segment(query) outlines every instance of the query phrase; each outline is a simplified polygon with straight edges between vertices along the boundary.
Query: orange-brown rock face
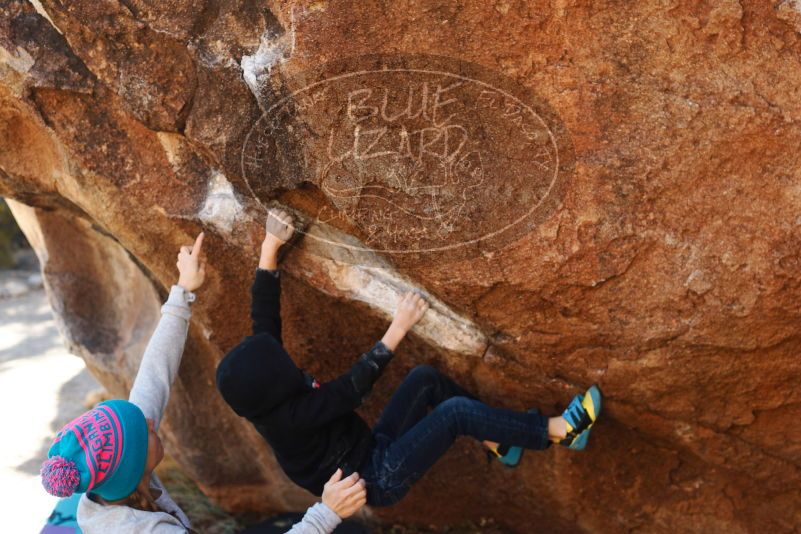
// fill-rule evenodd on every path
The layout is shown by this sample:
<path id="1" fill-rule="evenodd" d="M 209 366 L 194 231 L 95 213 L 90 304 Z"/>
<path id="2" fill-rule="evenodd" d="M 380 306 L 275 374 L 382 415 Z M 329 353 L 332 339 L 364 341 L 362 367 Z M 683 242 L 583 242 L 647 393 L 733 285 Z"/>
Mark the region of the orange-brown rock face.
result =
<path id="1" fill-rule="evenodd" d="M 15 211 L 42 257 L 51 300 L 70 344 L 114 394 L 125 395 L 166 291 L 175 278 L 174 254 L 202 228 L 207 232 L 209 279 L 195 308 L 188 346 L 163 427 L 168 449 L 206 492 L 230 509 L 266 511 L 303 508 L 310 497 L 287 481 L 259 436 L 225 406 L 212 385 L 216 363 L 248 330 L 248 295 L 265 209 L 274 202 L 292 208 L 303 221 L 305 236 L 285 255 L 285 340 L 297 361 L 324 380 L 336 375 L 380 336 L 398 293 L 416 287 L 432 299 L 432 310 L 402 347 L 362 411 L 373 422 L 408 368 L 423 362 L 439 366 L 492 404 L 557 413 L 580 388 L 597 381 L 605 393 L 605 410 L 584 453 L 557 449 L 527 454 L 517 470 L 485 462 L 479 444 L 463 438 L 397 507 L 374 512 L 382 520 L 444 525 L 491 518 L 515 532 L 789 532 L 801 526 L 801 308 L 801 6 L 793 0 L 640 1 L 379 1 L 41 0 L 0 2 L 0 194 L 17 200 Z"/>

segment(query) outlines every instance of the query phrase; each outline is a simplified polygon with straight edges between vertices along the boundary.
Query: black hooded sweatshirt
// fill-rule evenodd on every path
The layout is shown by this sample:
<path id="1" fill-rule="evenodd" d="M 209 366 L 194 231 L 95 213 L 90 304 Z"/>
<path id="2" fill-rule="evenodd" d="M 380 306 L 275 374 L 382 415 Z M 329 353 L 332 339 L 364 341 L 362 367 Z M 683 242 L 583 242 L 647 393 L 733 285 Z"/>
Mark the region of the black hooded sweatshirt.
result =
<path id="1" fill-rule="evenodd" d="M 246 338 L 226 355 L 217 368 L 217 387 L 226 401 L 237 414 L 248 419 L 271 446 L 281 467 L 293 482 L 320 497 L 324 485 L 336 469 L 341 467 L 346 475 L 357 470 L 367 456 L 372 444 L 371 431 L 361 417 L 354 412 L 371 389 L 373 384 L 394 354 L 380 341 L 368 352 L 362 355 L 350 370 L 332 381 L 320 384 L 296 366 L 282 346 L 280 310 L 280 281 L 278 272 L 258 269 L 252 288 L 251 316 L 253 323 L 253 335 Z"/>

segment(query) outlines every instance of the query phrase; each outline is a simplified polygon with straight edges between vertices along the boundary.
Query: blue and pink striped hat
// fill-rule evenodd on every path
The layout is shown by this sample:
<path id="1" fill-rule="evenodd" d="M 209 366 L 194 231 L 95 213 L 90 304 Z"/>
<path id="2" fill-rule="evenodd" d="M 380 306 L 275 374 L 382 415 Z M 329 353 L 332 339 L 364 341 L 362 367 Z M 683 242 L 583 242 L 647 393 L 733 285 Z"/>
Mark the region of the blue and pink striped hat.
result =
<path id="1" fill-rule="evenodd" d="M 44 462 L 41 470 L 42 482 L 47 492 L 58 497 L 67 497 L 75 493 L 90 492 L 108 501 L 118 500 L 132 494 L 143 475 L 147 456 L 148 442 L 148 431 L 146 419 L 138 406 L 126 400 L 112 400 L 101 403 L 66 425 L 57 435 L 48 452 L 48 459 Z"/>

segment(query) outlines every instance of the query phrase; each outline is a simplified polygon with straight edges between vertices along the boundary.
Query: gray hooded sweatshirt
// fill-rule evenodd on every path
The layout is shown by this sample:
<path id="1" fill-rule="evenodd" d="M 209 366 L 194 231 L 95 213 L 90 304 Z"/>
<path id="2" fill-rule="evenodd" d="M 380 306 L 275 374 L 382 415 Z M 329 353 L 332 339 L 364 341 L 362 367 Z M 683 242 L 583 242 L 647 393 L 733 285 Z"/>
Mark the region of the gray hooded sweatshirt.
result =
<path id="1" fill-rule="evenodd" d="M 167 404 L 170 389 L 178 370 L 186 339 L 191 315 L 190 304 L 196 297 L 178 285 L 172 287 L 168 300 L 161 309 L 162 316 L 147 346 L 129 397 L 129 401 L 137 405 L 148 419 L 152 419 L 157 430 Z M 172 499 L 154 472 L 151 478 L 151 488 L 160 491 L 160 496 L 154 501 L 161 511 L 157 512 L 144 511 L 121 505 L 104 505 L 94 502 L 85 493 L 79 503 L 77 517 L 79 526 L 85 534 L 142 534 L 146 533 L 169 534 L 185 533 L 191 530 L 189 519 Z M 342 521 L 332 510 L 322 503 L 318 503 L 308 509 L 301 522 L 293 526 L 289 534 L 329 534 Z"/>

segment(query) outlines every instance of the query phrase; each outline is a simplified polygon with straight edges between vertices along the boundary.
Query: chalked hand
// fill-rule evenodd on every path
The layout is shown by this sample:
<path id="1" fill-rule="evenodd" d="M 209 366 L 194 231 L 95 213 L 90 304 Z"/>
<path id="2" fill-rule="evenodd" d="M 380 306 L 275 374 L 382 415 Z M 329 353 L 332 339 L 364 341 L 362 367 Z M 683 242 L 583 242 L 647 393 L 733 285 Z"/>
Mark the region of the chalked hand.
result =
<path id="1" fill-rule="evenodd" d="M 429 307 L 428 302 L 420 295 L 414 292 L 406 292 L 400 297 L 394 317 L 389 327 L 381 340 L 387 349 L 394 352 L 401 341 L 415 324 L 422 319 Z"/>
<path id="2" fill-rule="evenodd" d="M 394 325 L 407 332 L 421 319 L 429 307 L 428 302 L 419 294 L 412 292 L 406 292 L 399 300 L 393 321 Z"/>
<path id="3" fill-rule="evenodd" d="M 287 211 L 280 209 L 271 209 L 268 214 L 265 226 L 266 230 L 265 243 L 271 245 L 276 249 L 285 243 L 290 239 L 294 232 L 293 220 Z"/>

